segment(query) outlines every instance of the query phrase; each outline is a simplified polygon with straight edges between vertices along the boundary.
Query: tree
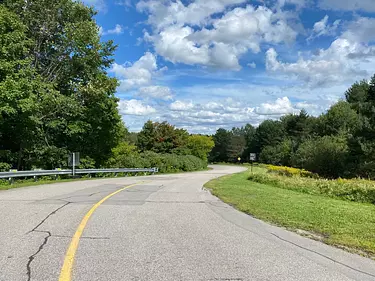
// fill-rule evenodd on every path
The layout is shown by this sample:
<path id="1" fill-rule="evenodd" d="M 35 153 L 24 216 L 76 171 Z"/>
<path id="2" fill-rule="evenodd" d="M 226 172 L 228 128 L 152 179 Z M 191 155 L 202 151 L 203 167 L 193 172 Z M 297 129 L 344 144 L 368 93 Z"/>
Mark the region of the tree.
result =
<path id="1" fill-rule="evenodd" d="M 274 146 L 278 144 L 283 140 L 286 135 L 286 133 L 283 125 L 282 122 L 278 121 L 270 120 L 266 120 L 260 124 L 259 127 L 257 127 L 254 138 L 254 152 L 259 153 L 261 152 L 264 147 L 269 146 Z"/>
<path id="2" fill-rule="evenodd" d="M 205 161 L 207 161 L 208 155 L 209 153 L 215 145 L 214 141 L 213 141 L 212 137 L 201 135 L 192 135 L 188 137 L 187 143 L 187 147 L 189 150 L 191 155 L 193 155 Z"/>
<path id="3" fill-rule="evenodd" d="M 354 132 L 349 138 L 348 142 L 349 148 L 349 160 L 348 162 L 352 175 L 354 175 L 371 178 L 375 178 L 375 114 L 375 74 L 367 85 L 366 85 L 365 81 L 353 85 L 346 94 L 347 98 L 353 109 L 357 111 L 359 115 L 359 126 L 355 128 Z"/>
<path id="4" fill-rule="evenodd" d="M 243 155 L 246 145 L 246 140 L 244 135 L 236 135 L 232 134 L 227 149 L 227 153 L 228 161 L 231 162 L 235 162 L 239 161 L 237 159 Z"/>
<path id="5" fill-rule="evenodd" d="M 293 162 L 295 166 L 305 169 L 318 174 L 324 177 L 333 178 L 344 176 L 345 172 L 345 165 L 348 154 L 348 148 L 345 136 L 325 136 L 314 139 L 307 140 L 300 145 L 293 157 Z"/>
<path id="6" fill-rule="evenodd" d="M 159 153 L 172 153 L 175 149 L 186 146 L 187 140 L 189 135 L 187 131 L 183 129 L 178 129 L 166 122 L 161 123 L 157 122 L 147 121 L 138 136 L 137 141 L 137 145 L 140 151 L 153 151 Z"/>
<path id="7" fill-rule="evenodd" d="M 359 125 L 360 121 L 360 118 L 356 111 L 351 107 L 350 103 L 344 101 L 340 101 L 334 105 L 328 110 L 326 114 L 321 115 L 319 118 L 320 127 L 319 129 L 319 133 L 321 136 L 328 135 L 341 135 L 339 134 L 347 135 L 352 134 L 356 129 Z"/>
<path id="8" fill-rule="evenodd" d="M 215 145 L 211 152 L 209 157 L 210 161 L 215 162 L 227 162 L 228 160 L 228 146 L 230 142 L 232 134 L 228 131 L 222 128 L 221 128 L 216 131 L 215 135 L 213 135 L 213 138 Z"/>
<path id="9" fill-rule="evenodd" d="M 93 18 L 96 12 L 80 3 L 72 0 L 58 0 L 54 1 L 40 0 L 3 0 L 1 5 L 17 15 L 19 33 L 6 34 L 9 29 L 3 24 L 2 39 L 12 39 L 15 44 L 2 41 L 14 49 L 23 50 L 18 62 L 27 61 L 27 67 L 18 67 L 19 71 L 15 71 L 15 78 L 2 85 L 2 92 L 7 94 L 8 98 L 14 96 L 19 106 L 13 102 L 13 115 L 4 116 L 1 129 L 5 137 L 2 149 L 11 151 L 11 155 L 17 154 L 18 168 L 30 168 L 36 159 L 59 157 L 47 165 L 62 165 L 66 158 L 67 151 L 80 151 L 82 156 L 88 156 L 95 160 L 97 166 L 103 165 L 111 154 L 111 149 L 117 145 L 124 130 L 117 106 L 118 99 L 114 95 L 118 83 L 116 79 L 108 77 L 106 71 L 113 61 L 112 56 L 116 47 L 111 41 L 101 42 L 99 34 L 99 29 Z M 8 17 L 4 22 L 16 22 Z M 4 52 L 0 59 L 6 59 Z M 13 48 L 17 44 L 22 47 Z M 15 157 L 11 156 L 13 163 Z M 15 58 L 10 61 L 16 62 Z"/>
<path id="10" fill-rule="evenodd" d="M 291 163 L 291 159 L 293 152 L 293 142 L 289 139 L 285 139 L 280 143 L 275 146 L 268 146 L 264 147 L 259 157 L 260 158 L 260 162 L 275 165 L 289 166 L 293 163 Z"/>

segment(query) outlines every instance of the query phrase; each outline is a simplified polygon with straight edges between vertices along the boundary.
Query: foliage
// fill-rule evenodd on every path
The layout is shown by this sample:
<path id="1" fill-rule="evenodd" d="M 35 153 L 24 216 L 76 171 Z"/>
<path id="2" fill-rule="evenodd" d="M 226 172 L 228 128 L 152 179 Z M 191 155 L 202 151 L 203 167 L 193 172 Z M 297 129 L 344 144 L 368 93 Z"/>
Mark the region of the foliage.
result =
<path id="1" fill-rule="evenodd" d="M 307 177 L 316 178 L 317 176 L 318 175 L 314 174 L 313 173 L 303 169 L 301 169 L 290 167 L 282 166 L 266 165 L 268 172 L 273 173 L 279 174 L 279 175 L 292 177 L 293 176 Z"/>
<path id="2" fill-rule="evenodd" d="M 105 42 L 101 41 L 98 28 L 93 17 L 95 12 L 81 3 L 71 0 L 58 0 L 54 1 L 40 0 L 27 1 L 19 0 L 3 0 L 0 5 L 0 152 L 0 161 L 6 162 L 19 169 L 29 169 L 35 166 L 42 168 L 53 168 L 65 165 L 69 151 L 79 151 L 83 157 L 87 156 L 93 159 L 97 166 L 102 166 L 111 154 L 111 149 L 117 145 L 124 131 L 117 107 L 117 99 L 114 95 L 118 83 L 116 79 L 108 77 L 106 71 L 113 61 L 112 57 L 115 47 L 111 41 Z"/>
<path id="3" fill-rule="evenodd" d="M 227 156 L 228 149 L 228 145 L 230 142 L 231 137 L 231 133 L 226 130 L 222 128 L 219 128 L 213 138 L 215 145 L 211 152 L 209 157 L 210 161 L 215 162 L 227 162 L 228 160 L 228 154 Z"/>
<path id="4" fill-rule="evenodd" d="M 215 145 L 214 140 L 213 142 L 212 137 L 201 135 L 192 135 L 188 137 L 188 138 L 186 147 L 190 150 L 190 154 L 195 156 L 207 162 L 208 155 L 209 153 Z"/>
<path id="5" fill-rule="evenodd" d="M 152 151 L 146 151 L 139 154 L 138 153 L 122 154 L 119 155 L 115 158 L 111 158 L 109 164 L 111 167 L 134 168 L 148 168 L 157 167 L 160 173 L 171 173 L 185 171 L 195 171 L 202 170 L 207 168 L 207 162 L 195 156 L 189 155 L 164 154 L 156 153 Z"/>
<path id="6" fill-rule="evenodd" d="M 262 163 L 267 163 L 275 165 L 290 165 L 291 161 L 291 157 L 293 149 L 293 143 L 290 139 L 285 139 L 285 140 L 278 144 L 274 146 L 268 146 L 264 147 L 260 154 L 259 158 Z"/>
<path id="7" fill-rule="evenodd" d="M 348 149 L 346 139 L 341 136 L 326 136 L 308 140 L 301 144 L 296 152 L 293 156 L 293 162 L 296 167 L 302 168 L 318 174 L 324 177 L 332 177 L 336 178 L 344 175 L 346 159 L 348 154 Z"/>
<path id="8" fill-rule="evenodd" d="M 331 135 L 344 135 L 346 136 L 352 134 L 360 124 L 360 118 L 356 111 L 352 107 L 348 102 L 344 101 L 340 101 L 335 104 L 328 110 L 326 114 L 321 115 L 319 118 L 319 123 L 320 127 L 319 130 L 319 134 L 323 136 L 326 135 L 330 136 Z"/>
<path id="9" fill-rule="evenodd" d="M 93 159 L 89 157 L 85 157 L 80 159 L 80 165 L 77 167 L 80 169 L 94 169 L 95 167 L 95 163 L 94 159 Z"/>
<path id="10" fill-rule="evenodd" d="M 297 175 L 298 171 L 290 171 L 286 173 L 294 173 L 294 176 L 286 176 L 281 173 L 277 173 L 271 172 L 272 173 L 257 172 L 250 174 L 248 178 L 251 181 L 264 184 L 268 184 L 280 188 L 292 190 L 309 194 L 323 195 L 340 199 L 366 203 L 371 203 L 375 204 L 375 182 L 361 179 L 340 179 L 332 180 L 317 178 L 313 178 Z"/>
<path id="11" fill-rule="evenodd" d="M 11 165 L 7 163 L 4 163 L 0 162 L 0 172 L 6 172 L 10 170 L 11 169 Z"/>
<path id="12" fill-rule="evenodd" d="M 189 135 L 187 131 L 183 129 L 178 129 L 174 126 L 166 122 L 161 123 L 157 122 L 148 121 L 144 124 L 143 128 L 137 137 L 137 146 L 140 151 L 153 151 L 159 153 L 171 153 L 175 149 L 181 147 L 186 146 L 187 140 Z"/>

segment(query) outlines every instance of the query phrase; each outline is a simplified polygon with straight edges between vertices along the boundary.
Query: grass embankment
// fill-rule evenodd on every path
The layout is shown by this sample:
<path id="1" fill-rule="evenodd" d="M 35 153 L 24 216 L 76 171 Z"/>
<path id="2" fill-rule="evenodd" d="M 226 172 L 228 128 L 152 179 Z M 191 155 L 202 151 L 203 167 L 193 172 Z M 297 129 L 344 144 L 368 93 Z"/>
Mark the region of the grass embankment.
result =
<path id="1" fill-rule="evenodd" d="M 320 235 L 323 242 L 337 246 L 342 246 L 356 252 L 362 251 L 373 258 L 375 257 L 375 205 L 342 200 L 324 195 L 320 194 L 309 194 L 302 192 L 298 189 L 293 190 L 281 188 L 267 184 L 256 183 L 249 180 L 250 171 L 223 177 L 212 181 L 206 184 L 206 187 L 210 189 L 212 193 L 238 209 L 255 217 L 287 228 L 291 230 L 306 230 Z M 260 168 L 255 168 L 253 174 L 260 174 L 264 173 L 264 169 Z"/>

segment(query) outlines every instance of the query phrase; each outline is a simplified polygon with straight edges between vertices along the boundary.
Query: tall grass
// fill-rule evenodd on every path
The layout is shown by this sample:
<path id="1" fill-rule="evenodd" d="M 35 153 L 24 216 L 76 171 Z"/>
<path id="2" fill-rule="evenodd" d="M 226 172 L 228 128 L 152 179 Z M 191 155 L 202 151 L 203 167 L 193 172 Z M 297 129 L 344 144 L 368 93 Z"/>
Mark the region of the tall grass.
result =
<path id="1" fill-rule="evenodd" d="M 309 194 L 325 195 L 331 197 L 357 202 L 370 203 L 375 204 L 375 181 L 360 179 L 342 179 L 332 180 L 317 178 L 306 177 L 306 173 L 303 173 L 304 176 L 296 172 L 287 175 L 282 172 L 274 172 L 278 169 L 268 167 L 268 173 L 255 172 L 249 175 L 248 180 L 264 184 L 268 184 L 274 186 L 285 189 L 297 191 Z"/>

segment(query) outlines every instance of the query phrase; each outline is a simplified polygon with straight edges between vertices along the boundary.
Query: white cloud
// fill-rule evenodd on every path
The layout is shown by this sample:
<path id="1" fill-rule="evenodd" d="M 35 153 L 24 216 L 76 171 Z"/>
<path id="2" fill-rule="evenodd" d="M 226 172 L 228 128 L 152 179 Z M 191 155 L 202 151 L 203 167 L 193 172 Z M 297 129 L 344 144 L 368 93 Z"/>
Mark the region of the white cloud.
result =
<path id="1" fill-rule="evenodd" d="M 328 24 L 329 16 L 327 15 L 320 21 L 315 23 L 313 28 L 311 36 L 308 39 L 307 37 L 307 41 L 323 36 L 333 36 L 336 34 L 339 24 L 340 26 L 341 21 L 339 20 L 337 20 L 331 25 Z"/>
<path id="2" fill-rule="evenodd" d="M 235 8 L 226 12 L 219 18 L 212 18 L 211 15 L 223 10 L 227 5 L 245 2 L 241 0 L 211 0 L 207 1 L 197 0 L 185 7 L 181 1 L 141 1 L 138 5 L 138 9 L 149 12 L 148 23 L 155 27 L 152 34 L 145 32 L 144 39 L 153 44 L 157 53 L 173 63 L 183 63 L 191 65 L 202 65 L 234 70 L 240 70 L 239 58 L 250 50 L 255 53 L 260 52 L 262 43 L 275 44 L 284 43 L 289 44 L 295 40 L 297 33 L 288 23 L 288 16 L 281 11 L 273 11 L 263 6 L 256 8 L 250 5 Z M 189 14 L 193 11 L 195 16 Z"/>
<path id="3" fill-rule="evenodd" d="M 357 18 L 356 20 L 346 25 L 346 30 L 335 40 L 331 44 L 327 49 L 321 49 L 314 54 L 307 55 L 307 58 L 300 57 L 296 62 L 287 63 L 279 61 L 277 52 L 271 47 L 266 53 L 266 67 L 268 71 L 290 76 L 306 83 L 312 87 L 325 87 L 328 85 L 341 84 L 349 81 L 353 83 L 357 80 L 367 78 L 375 71 L 375 47 L 371 45 L 375 38 L 375 19 L 365 18 Z M 322 24 L 315 29 L 320 32 L 325 29 L 324 19 Z"/>
<path id="4" fill-rule="evenodd" d="M 149 105 L 145 105 L 143 102 L 138 100 L 133 99 L 131 100 L 120 100 L 119 104 L 119 108 L 120 114 L 125 115 L 135 115 L 142 116 L 152 114 L 156 112 L 156 109 Z"/>
<path id="5" fill-rule="evenodd" d="M 258 107 L 256 109 L 256 113 L 260 115 L 274 115 L 279 116 L 284 115 L 290 113 L 295 113 L 299 112 L 299 110 L 293 107 L 288 97 L 282 97 L 284 98 L 279 98 L 273 103 L 263 103 Z"/>
<path id="6" fill-rule="evenodd" d="M 362 43 L 367 43 L 373 41 L 375 41 L 375 18 L 360 17 L 348 25 L 348 29 L 343 33 L 342 37 L 351 41 Z M 375 7 L 375 2 L 374 5 Z"/>
<path id="7" fill-rule="evenodd" d="M 166 100 L 172 100 L 173 98 L 173 94 L 170 88 L 169 87 L 161 86 L 149 86 L 147 87 L 143 87 L 139 89 L 138 96 L 145 98 L 150 98 Z"/>
<path id="8" fill-rule="evenodd" d="M 111 68 L 110 72 L 114 73 L 116 77 L 120 79 L 120 86 L 118 90 L 123 92 L 132 89 L 148 85 L 151 83 L 153 76 L 157 74 L 158 69 L 155 55 L 147 51 L 140 59 L 133 64 L 128 63 L 124 65 L 120 65 L 116 63 Z"/>
<path id="9" fill-rule="evenodd" d="M 248 63 L 247 66 L 249 66 L 251 68 L 255 69 L 256 67 L 256 63 L 254 62 L 250 62 L 252 63 Z"/>
<path id="10" fill-rule="evenodd" d="M 116 26 L 112 29 L 108 30 L 104 30 L 101 26 L 99 32 L 99 33 L 104 36 L 107 35 L 114 35 L 112 34 L 118 35 L 123 34 L 124 30 L 124 27 L 118 24 L 116 24 Z"/>
<path id="11" fill-rule="evenodd" d="M 306 82 L 312 86 L 321 86 L 324 84 L 331 82 L 336 82 L 341 81 L 342 76 L 344 70 L 340 61 L 334 60 L 326 60 L 322 59 L 316 60 L 305 60 L 301 57 L 296 63 L 284 63 L 277 60 L 278 53 L 272 48 L 266 52 L 266 66 L 267 70 L 280 73 L 287 74 Z"/>
<path id="12" fill-rule="evenodd" d="M 131 0 L 119 0 L 115 2 L 116 5 L 123 6 L 127 8 L 128 8 L 132 7 L 132 3 Z"/>
<path id="13" fill-rule="evenodd" d="M 137 10 L 149 13 L 148 23 L 158 30 L 160 30 L 171 25 L 176 25 L 180 27 L 184 26 L 186 24 L 195 25 L 199 26 L 208 22 L 211 15 L 222 12 L 225 10 L 228 5 L 240 4 L 246 2 L 246 0 L 196 0 L 186 6 L 179 0 L 175 1 L 143 0 L 137 4 Z"/>
<path id="14" fill-rule="evenodd" d="M 279 6 L 282 7 L 286 5 L 287 4 L 292 4 L 300 8 L 307 6 L 311 1 L 309 0 L 278 0 Z"/>
<path id="15" fill-rule="evenodd" d="M 370 12 L 375 12 L 375 8 L 374 1 L 372 0 L 319 0 L 319 7 L 323 9 L 342 10 L 351 11 L 358 10 Z"/>
<path id="16" fill-rule="evenodd" d="M 174 102 L 170 104 L 169 108 L 173 111 L 188 111 L 194 108 L 194 106 L 192 102 L 186 102 L 177 100 L 177 101 Z"/>

